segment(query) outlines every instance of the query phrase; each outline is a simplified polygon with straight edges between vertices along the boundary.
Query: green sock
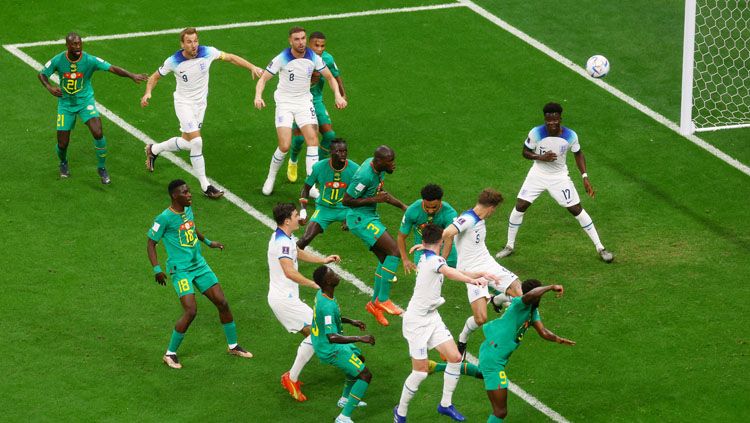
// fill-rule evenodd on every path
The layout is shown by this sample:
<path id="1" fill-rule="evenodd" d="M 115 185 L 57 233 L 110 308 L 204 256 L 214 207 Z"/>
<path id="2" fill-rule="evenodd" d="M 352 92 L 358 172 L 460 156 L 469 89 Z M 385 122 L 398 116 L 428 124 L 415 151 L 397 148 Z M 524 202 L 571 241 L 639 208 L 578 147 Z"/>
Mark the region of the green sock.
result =
<path id="1" fill-rule="evenodd" d="M 464 361 L 461 366 L 460 370 L 460 374 L 475 377 L 477 377 L 477 375 L 481 375 L 481 370 L 480 372 L 479 367 L 471 363 Z M 448 364 L 444 362 L 439 362 L 435 368 L 435 372 L 444 372 L 447 365 Z"/>
<path id="2" fill-rule="evenodd" d="M 56 152 L 59 159 L 61 163 L 66 163 L 67 161 L 67 148 L 61 149 L 58 144 L 57 146 L 56 144 Z"/>
<path id="3" fill-rule="evenodd" d="M 371 300 L 373 303 L 378 297 L 378 295 L 381 288 L 382 282 L 382 264 L 379 263 L 376 269 L 374 277 L 374 283 L 373 294 Z"/>
<path id="4" fill-rule="evenodd" d="M 225 334 L 228 346 L 229 345 L 237 344 L 237 338 L 236 326 L 234 321 L 222 324 Z"/>
<path id="5" fill-rule="evenodd" d="M 168 351 L 175 352 L 176 352 L 184 338 L 185 334 L 179 332 L 175 329 L 174 328 L 172 334 L 168 348 Z"/>
<path id="6" fill-rule="evenodd" d="M 348 398 L 350 394 L 352 388 L 357 379 L 349 379 L 348 376 L 345 382 L 341 397 L 342 396 L 344 398 Z"/>
<path id="7" fill-rule="evenodd" d="M 502 423 L 503 421 L 503 419 L 495 416 L 494 414 L 490 414 L 487 420 L 487 423 Z"/>
<path id="8" fill-rule="evenodd" d="M 350 418 L 353 411 L 359 402 L 363 399 L 369 385 L 368 383 L 361 379 L 357 379 L 353 386 L 352 385 L 351 391 L 348 397 L 348 401 L 343 410 L 341 414 Z"/>
<path id="9" fill-rule="evenodd" d="M 391 285 L 396 278 L 396 272 L 400 263 L 400 258 L 396 256 L 392 256 L 388 255 L 385 259 L 382 265 L 382 281 L 377 299 L 381 302 L 387 301 L 390 296 Z"/>
<path id="10" fill-rule="evenodd" d="M 330 145 L 332 140 L 336 138 L 335 131 L 331 130 L 322 134 L 322 137 L 318 152 L 319 159 L 320 161 L 330 158 Z"/>
<path id="11" fill-rule="evenodd" d="M 102 138 L 94 141 L 96 154 L 98 161 L 97 168 L 105 168 L 106 157 L 107 155 L 107 150 L 106 148 L 107 144 L 106 137 L 102 137 Z"/>
<path id="12" fill-rule="evenodd" d="M 304 136 L 300 135 L 296 135 L 298 136 L 293 136 L 290 154 L 290 161 L 296 163 L 298 160 L 298 158 L 304 144 Z"/>

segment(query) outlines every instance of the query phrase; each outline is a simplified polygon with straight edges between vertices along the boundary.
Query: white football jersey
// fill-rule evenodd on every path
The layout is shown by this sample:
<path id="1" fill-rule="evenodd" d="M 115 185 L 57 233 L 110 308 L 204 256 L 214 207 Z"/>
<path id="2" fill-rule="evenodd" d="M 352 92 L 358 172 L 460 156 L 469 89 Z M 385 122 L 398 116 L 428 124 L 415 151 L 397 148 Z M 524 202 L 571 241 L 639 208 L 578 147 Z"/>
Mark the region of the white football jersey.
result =
<path id="1" fill-rule="evenodd" d="M 471 208 L 454 219 L 453 224 L 457 229 L 459 233 L 453 238 L 456 245 L 458 257 L 457 268 L 461 270 L 469 270 L 473 266 L 484 263 L 488 260 L 492 258 L 485 244 L 486 234 L 486 228 L 485 221 L 478 216 Z"/>
<path id="2" fill-rule="evenodd" d="M 268 296 L 269 299 L 282 299 L 299 298 L 299 285 L 285 276 L 280 261 L 282 259 L 292 259 L 295 269 L 298 269 L 297 250 L 297 239 L 294 235 L 289 236 L 278 227 L 271 237 L 268 247 L 268 261 L 270 282 Z"/>
<path id="3" fill-rule="evenodd" d="M 562 133 L 558 136 L 549 136 L 545 124 L 534 128 L 530 131 L 524 144 L 528 148 L 532 150 L 537 154 L 544 154 L 549 151 L 553 152 L 557 155 L 557 159 L 551 162 L 547 162 L 536 160 L 533 161 L 533 168 L 546 175 L 568 175 L 568 170 L 566 162 L 566 155 L 568 151 L 577 152 L 580 150 L 577 134 L 572 130 L 565 127 L 561 127 Z"/>
<path id="4" fill-rule="evenodd" d="M 421 315 L 423 316 L 436 309 L 445 302 L 441 295 L 441 291 L 444 280 L 444 277 L 440 270 L 446 263 L 444 258 L 430 250 L 424 250 L 417 266 L 417 276 L 413 294 L 406 311 L 408 314 Z"/>
<path id="5" fill-rule="evenodd" d="M 180 50 L 165 60 L 165 61 L 158 71 L 161 76 L 166 76 L 169 72 L 174 72 L 176 80 L 176 88 L 174 94 L 174 99 L 195 102 L 205 102 L 207 98 L 209 85 L 209 69 L 213 61 L 223 57 L 223 53 L 214 47 L 199 45 L 196 58 L 190 59 L 186 58 L 183 54 L 183 50 Z"/>
<path id="6" fill-rule="evenodd" d="M 273 75 L 279 74 L 279 81 L 274 96 L 276 102 L 289 102 L 312 101 L 312 95 L 310 91 L 310 84 L 313 71 L 320 71 L 327 68 L 321 57 L 308 47 L 303 57 L 297 58 L 293 56 L 291 48 L 287 48 L 274 58 L 265 69 Z"/>

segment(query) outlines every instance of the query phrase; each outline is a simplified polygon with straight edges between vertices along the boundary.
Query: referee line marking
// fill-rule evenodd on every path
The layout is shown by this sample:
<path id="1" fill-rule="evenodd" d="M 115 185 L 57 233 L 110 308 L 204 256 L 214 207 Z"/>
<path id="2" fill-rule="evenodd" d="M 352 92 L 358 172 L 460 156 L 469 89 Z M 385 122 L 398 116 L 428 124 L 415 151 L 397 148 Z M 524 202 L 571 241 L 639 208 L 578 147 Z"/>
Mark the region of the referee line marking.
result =
<path id="1" fill-rule="evenodd" d="M 439 5 L 391 9 L 383 9 L 331 15 L 273 20 L 198 27 L 202 31 L 267 25 L 294 22 L 345 18 L 352 17 L 433 10 L 464 7 L 462 3 L 452 3 Z M 252 217 L 272 230 L 277 227 L 274 220 L 258 210 L 228 189 L 210 177 L 211 184 L 223 191 L 225 198 Z M 28 47 L 61 44 L 65 44 L 65 39 L 4 45 L 5 49 L 22 61 L 38 71 L 44 66 L 22 50 L 20 48 Z M 145 144 L 152 144 L 157 142 L 134 126 L 129 123 L 97 101 L 96 106 L 102 115 Z M 569 421 L 515 384 L 509 381 L 509 390 L 557 423 L 570 423 Z M 89 41 L 131 38 L 167 34 L 178 33 L 183 29 L 172 29 L 168 30 L 86 37 L 82 40 Z M 373 289 L 353 274 L 335 263 L 327 265 L 338 273 L 343 279 L 351 283 L 364 294 L 369 295 L 373 294 Z M 159 154 L 192 176 L 192 166 L 173 153 L 166 152 Z M 313 248 L 308 246 L 306 250 L 312 254 L 321 257 L 325 256 Z M 468 361 L 474 364 L 478 364 L 478 359 L 467 352 Z M 53 82 L 59 83 L 58 75 L 52 75 Z"/>
<path id="2" fill-rule="evenodd" d="M 584 69 L 554 50 L 508 23 L 470 0 L 458 0 L 459 3 L 467 7 L 489 21 L 552 58 L 586 79 L 602 88 L 619 99 L 650 117 L 657 122 L 665 126 L 721 160 L 750 177 L 750 167 L 744 164 L 693 134 L 687 135 L 681 134 L 679 125 L 671 121 L 666 117 L 643 104 L 623 92 L 600 79 L 596 79 L 589 76 Z"/>

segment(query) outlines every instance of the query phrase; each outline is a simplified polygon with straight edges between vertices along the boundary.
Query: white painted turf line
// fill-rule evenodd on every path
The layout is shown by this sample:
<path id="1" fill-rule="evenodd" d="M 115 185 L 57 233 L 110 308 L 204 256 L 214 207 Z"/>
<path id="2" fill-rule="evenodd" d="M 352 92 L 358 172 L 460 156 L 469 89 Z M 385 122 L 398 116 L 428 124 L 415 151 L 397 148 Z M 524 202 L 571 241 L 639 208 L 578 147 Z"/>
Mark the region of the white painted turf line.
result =
<path id="1" fill-rule="evenodd" d="M 369 10 L 365 11 L 302 17 L 226 24 L 195 27 L 199 31 L 206 31 L 228 29 L 263 26 L 288 23 L 293 23 L 367 16 L 414 12 L 464 7 L 464 5 L 457 3 L 447 3 L 434 5 L 399 8 L 393 8 Z M 94 41 L 131 38 L 171 34 L 178 34 L 185 28 L 175 28 L 163 30 L 117 34 L 83 37 L 81 41 Z M 52 40 L 13 44 L 8 46 L 20 48 L 60 44 L 66 44 L 64 39 Z"/>
<path id="2" fill-rule="evenodd" d="M 449 4 L 423 7 L 396 9 L 382 9 L 384 10 L 304 18 L 222 25 L 198 28 L 202 30 L 233 28 L 249 26 L 256 26 L 305 20 L 342 18 L 346 17 L 440 9 L 462 6 L 458 4 Z M 256 209 L 244 200 L 214 180 L 209 177 L 210 183 L 225 192 L 225 197 L 229 201 L 266 226 L 273 230 L 277 226 L 271 218 Z M 515 384 L 509 381 L 509 390 L 558 423 L 570 423 L 565 418 L 525 391 Z M 96 104 L 101 114 L 108 118 L 136 138 L 147 144 L 156 143 L 153 139 L 98 102 Z M 57 44 L 63 44 L 65 40 L 57 40 L 22 44 L 4 45 L 5 49 L 36 70 L 40 70 L 44 67 L 29 55 L 21 51 L 20 47 L 26 47 Z M 330 264 L 331 268 L 366 295 L 371 295 L 374 290 L 355 276 L 338 265 Z M 88 41 L 175 33 L 179 33 L 182 29 L 158 31 L 84 38 Z M 166 152 L 159 154 L 188 173 L 192 175 L 192 166 L 174 154 Z M 476 365 L 479 360 L 467 352 L 468 361 Z M 309 252 L 318 256 L 324 256 L 308 246 Z M 52 81 L 59 82 L 57 75 L 52 75 Z"/>
<path id="3" fill-rule="evenodd" d="M 706 151 L 747 175 L 750 176 L 750 167 L 737 160 L 693 134 L 689 135 L 682 135 L 678 124 L 671 121 L 662 115 L 600 79 L 596 79 L 589 76 L 584 69 L 562 55 L 493 14 L 469 0 L 458 0 L 459 3 L 469 8 L 481 16 L 562 64 L 636 109 L 685 138 Z"/>

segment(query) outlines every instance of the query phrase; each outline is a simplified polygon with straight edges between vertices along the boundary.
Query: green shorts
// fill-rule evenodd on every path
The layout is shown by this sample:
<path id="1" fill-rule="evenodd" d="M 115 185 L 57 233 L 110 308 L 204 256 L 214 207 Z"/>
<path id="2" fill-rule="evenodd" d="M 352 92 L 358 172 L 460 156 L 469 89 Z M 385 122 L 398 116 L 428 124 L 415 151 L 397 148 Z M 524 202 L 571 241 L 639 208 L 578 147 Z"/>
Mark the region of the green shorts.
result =
<path id="1" fill-rule="evenodd" d="M 353 378 L 358 376 L 366 367 L 365 363 L 359 358 L 361 351 L 356 347 L 351 344 L 340 344 L 336 346 L 335 353 L 331 356 L 320 360 L 326 363 L 334 366 L 343 371 L 348 376 Z"/>
<path id="2" fill-rule="evenodd" d="M 508 357 L 498 351 L 490 340 L 486 339 L 480 346 L 479 359 L 479 367 L 484 379 L 485 390 L 490 391 L 501 389 L 508 389 L 509 382 L 505 371 L 505 367 L 507 363 Z"/>
<path id="3" fill-rule="evenodd" d="M 386 228 L 380 220 L 378 216 L 363 216 L 351 211 L 347 215 L 346 221 L 349 228 L 350 232 L 360 238 L 370 248 L 372 248 L 382 234 L 386 232 Z"/>
<path id="4" fill-rule="evenodd" d="M 347 214 L 349 210 L 348 208 L 333 208 L 321 206 L 317 206 L 316 210 L 312 215 L 310 222 L 316 222 L 320 226 L 323 231 L 332 223 L 337 222 L 345 222 Z"/>
<path id="5" fill-rule="evenodd" d="M 75 126 L 76 120 L 76 116 L 79 115 L 83 123 L 87 122 L 90 118 L 100 117 L 100 114 L 95 104 L 95 100 L 92 96 L 90 99 L 82 101 L 74 105 L 60 101 L 58 101 L 57 120 L 56 129 L 59 131 L 71 131 Z"/>
<path id="6" fill-rule="evenodd" d="M 447 265 L 451 267 L 456 268 L 457 264 L 457 252 L 455 247 L 455 243 L 453 243 L 451 251 L 446 261 Z M 413 261 L 417 265 L 420 259 L 423 254 L 423 250 L 417 250 L 414 254 Z"/>
<path id="7" fill-rule="evenodd" d="M 218 278 L 207 263 L 206 265 L 190 270 L 175 270 L 171 273 L 171 277 L 174 288 L 180 298 L 181 297 L 190 294 L 195 294 L 194 286 L 201 294 L 214 285 L 218 283 Z"/>

